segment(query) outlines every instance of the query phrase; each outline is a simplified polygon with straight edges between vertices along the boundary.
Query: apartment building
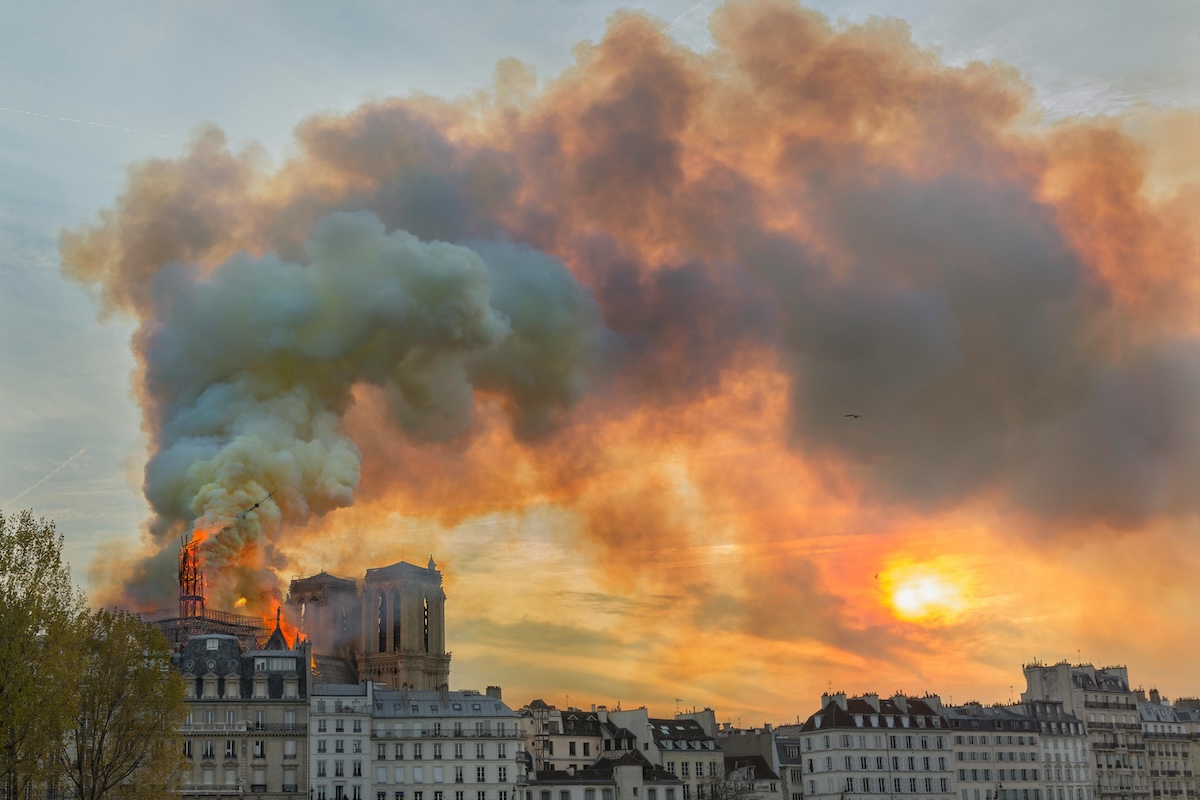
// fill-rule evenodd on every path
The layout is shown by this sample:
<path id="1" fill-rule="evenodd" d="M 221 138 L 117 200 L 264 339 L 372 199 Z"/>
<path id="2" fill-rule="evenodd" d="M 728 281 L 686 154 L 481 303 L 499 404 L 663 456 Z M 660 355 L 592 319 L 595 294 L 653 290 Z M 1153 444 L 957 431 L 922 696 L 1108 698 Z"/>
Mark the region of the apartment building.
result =
<path id="1" fill-rule="evenodd" d="M 1093 759 L 1092 781 L 1094 797 L 1100 800 L 1151 800 L 1151 791 L 1144 743 L 1136 695 L 1129 686 L 1127 669 L 1123 666 L 1097 668 L 1090 664 L 1072 665 L 1065 661 L 1050 666 L 1036 662 L 1023 666 L 1028 688 L 1022 694 L 1022 701 L 1060 701 L 1065 711 L 1083 721 Z"/>
<path id="2" fill-rule="evenodd" d="M 918 698 L 897 694 L 886 700 L 873 693 L 854 698 L 838 693 L 822 695 L 822 708 L 806 720 L 795 734 L 800 741 L 804 767 L 806 798 L 835 798 L 843 800 L 904 796 L 908 800 L 954 800 L 951 736 L 939 698 L 933 694 Z"/>
<path id="3" fill-rule="evenodd" d="M 283 635 L 278 620 L 275 629 L 261 649 L 245 649 L 236 635 L 200 634 L 192 636 L 172 660 L 184 679 L 189 712 L 182 730 L 185 754 L 192 765 L 181 793 L 190 800 L 213 800 L 251 793 L 267 800 L 302 800 L 308 797 L 307 734 L 308 726 L 309 652 L 303 643 L 294 650 Z"/>

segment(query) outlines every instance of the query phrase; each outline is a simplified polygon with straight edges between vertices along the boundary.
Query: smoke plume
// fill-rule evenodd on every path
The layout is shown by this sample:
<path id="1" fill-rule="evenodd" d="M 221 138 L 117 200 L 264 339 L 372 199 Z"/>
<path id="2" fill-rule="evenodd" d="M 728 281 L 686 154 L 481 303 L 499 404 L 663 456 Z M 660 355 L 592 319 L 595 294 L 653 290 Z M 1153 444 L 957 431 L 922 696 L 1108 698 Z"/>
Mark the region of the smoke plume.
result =
<path id="1" fill-rule="evenodd" d="M 421 98 L 374 101 L 345 116 L 313 116 L 296 129 L 297 155 L 273 170 L 254 151 L 232 152 L 216 129 L 205 129 L 182 157 L 133 166 L 126 192 L 95 222 L 63 236 L 64 270 L 98 290 L 107 310 L 137 316 L 141 398 L 154 445 L 144 487 L 154 510 L 151 555 L 126 582 L 132 594 L 161 595 L 175 536 L 195 522 L 214 533 L 208 557 L 228 578 L 228 596 L 260 596 L 287 561 L 287 532 L 364 497 L 388 497 L 407 514 L 444 520 L 545 502 L 574 510 L 613 572 L 646 570 L 680 543 L 717 535 L 744 546 L 782 547 L 791 530 L 841 530 L 833 498 L 920 517 L 983 503 L 1030 521 L 1034 530 L 1137 529 L 1160 515 L 1196 514 L 1200 468 L 1200 350 L 1187 316 L 1195 301 L 1196 191 L 1145 189 L 1146 153 L 1116 120 L 1041 121 L 1018 74 L 999 63 L 947 67 L 892 20 L 836 28 L 818 14 L 782 0 L 731 0 L 710 21 L 716 48 L 701 55 L 672 41 L 662 23 L 633 13 L 614 16 L 602 41 L 579 46 L 575 66 L 537 88 L 519 64 L 503 63 L 497 90 L 461 103 Z M 822 619 L 783 619 L 749 591 L 730 587 L 721 617 L 767 637 L 806 635 L 851 646 L 867 639 L 800 554 L 745 569 L 745 587 L 792 573 L 813 586 L 795 596 Z M 684 475 L 658 462 L 635 468 L 650 451 L 683 453 Z M 753 481 L 702 454 L 733 453 L 762 480 Z M 258 511 L 238 515 L 274 490 Z"/>

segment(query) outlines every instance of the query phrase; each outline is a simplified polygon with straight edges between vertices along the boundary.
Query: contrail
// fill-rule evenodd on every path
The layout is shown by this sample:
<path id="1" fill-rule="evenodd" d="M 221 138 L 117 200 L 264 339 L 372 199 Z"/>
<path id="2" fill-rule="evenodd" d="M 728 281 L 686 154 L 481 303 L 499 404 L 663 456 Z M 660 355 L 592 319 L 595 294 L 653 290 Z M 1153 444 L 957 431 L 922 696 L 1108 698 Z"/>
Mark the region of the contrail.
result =
<path id="1" fill-rule="evenodd" d="M 131 128 L 112 125 L 104 123 L 31 111 L 0 106 L 0 111 L 17 114 L 73 123 L 148 136 L 177 141 L 187 141 L 182 138 L 160 133 L 150 132 Z"/>
<path id="2" fill-rule="evenodd" d="M 0 504 L 0 507 L 10 506 L 18 500 L 44 483 L 83 454 L 89 448 L 86 446 L 68 458 L 36 482 L 3 504 Z"/>
<path id="3" fill-rule="evenodd" d="M 668 24 L 668 28 L 672 28 L 685 19 L 690 16 L 699 9 L 703 8 L 707 4 L 706 0 L 702 0 L 689 8 L 679 15 Z"/>

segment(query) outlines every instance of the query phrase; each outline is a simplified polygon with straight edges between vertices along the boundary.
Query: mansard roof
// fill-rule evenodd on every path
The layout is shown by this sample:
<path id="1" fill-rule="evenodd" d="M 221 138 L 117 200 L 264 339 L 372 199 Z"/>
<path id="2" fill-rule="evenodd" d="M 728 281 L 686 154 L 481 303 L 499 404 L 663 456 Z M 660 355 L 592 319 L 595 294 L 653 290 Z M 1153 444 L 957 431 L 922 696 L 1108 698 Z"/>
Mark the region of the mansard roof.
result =
<path id="1" fill-rule="evenodd" d="M 447 691 L 432 690 L 388 689 L 377 686 L 374 696 L 375 702 L 374 717 L 423 719 L 428 718 L 447 718 L 518 717 L 516 713 L 500 700 L 471 690 Z"/>
<path id="2" fill-rule="evenodd" d="M 753 780 L 780 780 L 779 776 L 774 772 L 764 757 L 757 754 L 750 755 L 728 756 L 724 758 L 726 774 L 752 767 L 752 776 L 743 776 Z"/>
<path id="3" fill-rule="evenodd" d="M 903 698 L 903 708 L 893 699 L 877 698 L 878 707 L 863 697 L 845 698 L 845 709 L 837 698 L 828 698 L 824 707 L 807 719 L 800 729 L 804 733 L 835 728 L 857 728 L 866 727 L 896 730 L 937 731 L 945 728 L 942 716 L 938 709 L 922 698 Z M 886 724 L 889 719 L 894 720 L 892 725 Z"/>
<path id="4" fill-rule="evenodd" d="M 655 742 L 660 745 L 664 742 L 700 742 L 713 739 L 695 719 L 665 719 L 649 718 L 649 722 Z"/>

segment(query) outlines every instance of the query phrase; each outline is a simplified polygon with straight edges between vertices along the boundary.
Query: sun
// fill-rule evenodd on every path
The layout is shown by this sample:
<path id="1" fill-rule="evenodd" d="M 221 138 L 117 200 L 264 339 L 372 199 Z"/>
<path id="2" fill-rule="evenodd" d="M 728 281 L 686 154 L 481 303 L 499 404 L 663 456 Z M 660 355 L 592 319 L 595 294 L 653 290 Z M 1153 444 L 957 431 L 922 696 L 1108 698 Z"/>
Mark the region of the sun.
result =
<path id="1" fill-rule="evenodd" d="M 884 587 L 887 592 L 887 601 L 896 617 L 901 620 L 913 622 L 947 622 L 958 616 L 966 605 L 962 591 L 952 576 L 941 572 L 929 565 L 903 565 L 887 572 Z"/>

